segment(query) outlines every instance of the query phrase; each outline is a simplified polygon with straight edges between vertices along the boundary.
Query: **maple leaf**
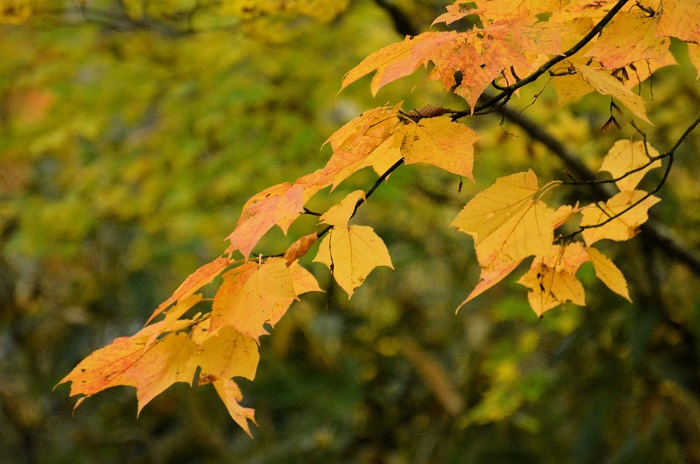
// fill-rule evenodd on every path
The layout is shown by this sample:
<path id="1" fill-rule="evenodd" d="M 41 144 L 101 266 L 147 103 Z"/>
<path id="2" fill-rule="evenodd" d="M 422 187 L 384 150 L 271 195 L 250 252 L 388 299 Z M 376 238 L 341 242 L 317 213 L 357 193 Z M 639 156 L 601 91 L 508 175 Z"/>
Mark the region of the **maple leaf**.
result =
<path id="1" fill-rule="evenodd" d="M 297 296 L 309 292 L 323 292 L 314 276 L 308 270 L 301 266 L 298 262 L 294 262 L 289 267 L 292 277 L 294 291 Z"/>
<path id="2" fill-rule="evenodd" d="M 700 5 L 697 1 L 679 0 L 664 0 L 662 4 L 661 14 L 656 27 L 656 32 L 657 36 L 671 36 L 676 37 L 686 42 L 691 42 L 696 44 L 700 43 Z"/>
<path id="3" fill-rule="evenodd" d="M 588 246 L 602 239 L 608 239 L 619 241 L 628 240 L 637 234 L 639 226 L 648 220 L 647 210 L 661 199 L 652 195 L 647 198 L 634 208 L 602 226 L 584 229 L 582 234 L 585 241 Z M 619 193 L 604 203 L 600 201 L 595 207 L 590 206 L 582 211 L 581 227 L 595 226 L 620 213 L 646 196 L 647 192 L 639 190 L 626 190 Z"/>
<path id="4" fill-rule="evenodd" d="M 446 89 L 454 88 L 455 93 L 465 98 L 472 108 L 483 92 L 502 71 L 512 66 L 526 70 L 532 67 L 527 57 L 528 52 L 554 54 L 561 53 L 560 26 L 555 24 L 539 23 L 536 17 L 505 19 L 487 24 L 484 28 L 462 33 L 453 32 L 427 32 L 401 42 L 390 45 L 367 57 L 344 77 L 341 90 L 364 75 L 377 71 L 371 82 L 371 90 L 374 95 L 385 85 L 415 72 L 419 66 L 432 62 L 434 67 L 428 78 L 441 80 Z M 458 70 L 462 76 L 461 82 L 457 83 L 454 76 Z"/>
<path id="5" fill-rule="evenodd" d="M 287 183 L 283 183 L 269 188 L 250 198 L 245 204 L 235 229 L 227 238 L 232 243 L 225 252 L 230 253 L 239 249 L 243 255 L 247 259 L 257 243 L 274 225 L 278 225 L 285 233 L 293 221 L 303 212 L 304 198 L 304 189 L 302 185 Z"/>
<path id="6" fill-rule="evenodd" d="M 175 382 L 184 382 L 191 385 L 197 368 L 201 367 L 203 373 L 212 373 L 221 377 L 241 376 L 253 380 L 259 359 L 256 341 L 230 328 L 221 331 L 215 336 L 210 337 L 199 346 L 188 335 L 182 332 L 169 334 L 148 344 L 152 329 L 148 327 L 130 337 L 122 337 L 115 339 L 113 343 L 94 352 L 83 360 L 65 377 L 58 383 L 72 382 L 70 394 L 90 396 L 107 388 L 118 386 L 131 386 L 137 389 L 138 409 L 139 413 L 148 402 Z"/>
<path id="7" fill-rule="evenodd" d="M 295 241 L 288 249 L 283 256 L 286 261 L 288 267 L 295 261 L 304 256 L 313 245 L 317 241 L 318 237 L 316 233 L 312 233 L 302 237 Z"/>
<path id="8" fill-rule="evenodd" d="M 602 36 L 585 55 L 596 58 L 606 69 L 614 69 L 621 68 L 638 61 L 647 60 L 656 60 L 660 62 L 664 61 L 669 49 L 670 42 L 668 38 L 657 39 L 655 34 L 656 20 L 649 17 L 641 11 L 636 10 L 631 12 L 620 12 L 603 32 Z"/>
<path id="9" fill-rule="evenodd" d="M 553 211 L 535 197 L 543 191 L 538 187 L 537 178 L 532 170 L 497 179 L 495 184 L 476 195 L 463 209 L 454 220 L 451 225 L 473 237 L 479 263 L 484 268 L 498 269 L 510 266 L 528 256 L 545 254 L 551 245 L 553 238 Z"/>
<path id="10" fill-rule="evenodd" d="M 552 225 L 553 229 L 556 229 L 562 225 L 575 214 L 576 214 L 582 210 L 579 208 L 578 203 L 574 206 L 568 205 L 563 205 L 556 210 L 553 214 L 553 223 Z"/>
<path id="11" fill-rule="evenodd" d="M 240 402 L 243 396 L 241 391 L 237 384 L 232 379 L 214 380 L 213 385 L 217 393 L 222 400 L 233 420 L 252 438 L 252 435 L 248 423 L 248 419 L 257 425 L 254 416 L 254 410 L 250 408 L 241 407 Z"/>
<path id="12" fill-rule="evenodd" d="M 553 307 L 569 302 L 579 305 L 585 305 L 585 299 L 583 286 L 575 276 L 578 269 L 582 263 L 588 261 L 588 256 L 580 243 L 574 242 L 566 246 L 552 246 L 546 256 L 535 258 L 529 271 L 519 279 L 518 283 L 529 288 L 528 299 L 533 310 L 539 316 Z"/>
<path id="13" fill-rule="evenodd" d="M 621 190 L 632 190 L 636 187 L 647 172 L 655 168 L 661 167 L 661 161 L 657 160 L 650 164 L 650 159 L 645 150 L 644 142 L 640 141 L 636 142 L 632 142 L 628 140 L 621 140 L 616 142 L 605 157 L 601 166 L 600 171 L 606 171 L 612 174 L 613 178 L 618 178 L 625 174 L 648 164 L 648 166 L 621 179 L 616 182 L 617 187 Z M 654 157 L 658 157 L 660 153 L 652 147 L 647 145 L 648 154 Z"/>
<path id="14" fill-rule="evenodd" d="M 635 94 L 616 79 L 610 75 L 607 71 L 598 69 L 578 63 L 572 63 L 576 70 L 583 80 L 592 86 L 595 90 L 604 95 L 608 95 L 618 100 L 629 109 L 636 116 L 648 123 L 651 124 L 646 115 L 645 104 L 641 96 Z"/>
<path id="15" fill-rule="evenodd" d="M 474 151 L 473 144 L 481 138 L 476 133 L 463 124 L 457 123 L 445 118 L 435 118 L 423 119 L 416 123 L 411 122 L 405 124 L 400 128 L 400 132 L 405 135 L 401 145 L 401 152 L 407 164 L 420 163 L 427 163 L 441 168 L 445 170 L 468 178 L 473 181 L 472 171 L 474 160 Z"/>
<path id="16" fill-rule="evenodd" d="M 341 227 L 346 227 L 351 217 L 354 213 L 358 201 L 365 198 L 365 191 L 358 190 L 349 194 L 338 204 L 333 206 L 325 213 L 320 218 L 320 222 L 331 225 Z"/>
<path id="17" fill-rule="evenodd" d="M 370 226 L 361 226 L 336 227 L 332 228 L 322 241 L 314 261 L 325 264 L 331 271 L 339 286 L 351 297 L 355 289 L 361 285 L 372 270 L 379 266 L 393 267 L 386 245 Z"/>
<path id="18" fill-rule="evenodd" d="M 499 282 L 512 272 L 526 257 L 533 255 L 542 255 L 550 248 L 553 238 L 553 211 L 542 202 L 534 198 L 541 192 L 535 174 L 531 170 L 526 173 L 518 173 L 497 180 L 495 184 L 476 195 L 463 209 L 454 220 L 451 225 L 473 237 L 478 261 L 482 268 L 479 282 L 474 289 L 456 310 Z"/>
<path id="19" fill-rule="evenodd" d="M 378 174 L 383 174 L 384 170 L 393 164 L 401 158 L 397 151 L 389 150 L 385 143 L 395 131 L 400 121 L 398 115 L 400 105 L 395 106 L 376 108 L 367 112 L 343 126 L 330 137 L 326 143 L 330 143 L 334 153 L 320 174 L 321 182 L 332 183 L 332 190 L 341 182 L 356 172 L 366 167 L 372 166 Z"/>
<path id="20" fill-rule="evenodd" d="M 504 264 L 499 267 L 485 267 L 481 269 L 479 281 L 473 290 L 467 297 L 458 307 L 456 311 L 457 312 L 467 303 L 482 293 L 495 285 L 509 275 L 524 259 L 519 259 L 506 264 Z"/>
<path id="21" fill-rule="evenodd" d="M 597 249 L 587 246 L 586 251 L 594 267 L 597 277 L 611 290 L 631 302 L 626 281 L 621 271 L 617 268 L 613 262 Z"/>
<path id="22" fill-rule="evenodd" d="M 223 281 L 214 298 L 211 316 L 211 332 L 227 325 L 233 327 L 237 330 L 258 340 L 260 335 L 268 334 L 263 325 L 268 324 L 273 327 L 285 313 L 291 304 L 297 297 L 294 288 L 292 273 L 283 258 L 269 258 L 262 264 L 255 262 L 249 262 L 230 271 L 223 275 Z"/>
<path id="23" fill-rule="evenodd" d="M 220 257 L 213 261 L 202 266 L 189 276 L 185 280 L 175 291 L 169 298 L 159 305 L 152 315 L 148 319 L 147 324 L 163 311 L 175 302 L 181 300 L 190 296 L 202 287 L 209 283 L 228 267 L 231 262 L 228 258 Z"/>

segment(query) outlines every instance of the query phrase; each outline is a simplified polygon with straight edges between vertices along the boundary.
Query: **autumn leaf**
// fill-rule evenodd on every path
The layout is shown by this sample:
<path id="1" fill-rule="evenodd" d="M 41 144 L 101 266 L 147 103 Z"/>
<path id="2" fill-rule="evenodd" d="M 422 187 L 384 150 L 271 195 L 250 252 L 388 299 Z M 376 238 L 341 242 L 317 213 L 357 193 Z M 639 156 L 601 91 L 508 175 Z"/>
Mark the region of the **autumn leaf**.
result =
<path id="1" fill-rule="evenodd" d="M 586 251 L 594 267 L 597 277 L 611 290 L 631 302 L 626 281 L 621 271 L 617 268 L 613 262 L 597 249 L 587 246 Z"/>
<path id="2" fill-rule="evenodd" d="M 202 287 L 209 283 L 228 267 L 231 261 L 228 258 L 220 257 L 213 261 L 202 266 L 189 276 L 185 280 L 168 299 L 161 303 L 148 320 L 147 324 L 159 314 L 175 302 L 181 300 L 190 296 Z"/>
<path id="3" fill-rule="evenodd" d="M 212 382 L 217 393 L 222 400 L 233 420 L 252 438 L 248 422 L 249 420 L 257 425 L 254 416 L 254 409 L 242 407 L 240 403 L 243 397 L 241 390 L 233 380 L 229 379 L 223 379 Z"/>
<path id="4" fill-rule="evenodd" d="M 522 261 L 525 258 L 500 266 L 502 267 L 482 267 L 479 281 L 473 290 L 463 302 L 459 306 L 456 311 L 457 312 L 467 303 L 498 283 L 510 274 Z"/>
<path id="5" fill-rule="evenodd" d="M 514 174 L 497 180 L 495 184 L 476 195 L 463 209 L 451 224 L 458 230 L 471 235 L 474 239 L 478 261 L 483 268 L 501 269 L 532 255 L 544 255 L 553 241 L 553 211 L 536 197 L 541 192 L 535 174 L 531 171 Z"/>
<path id="6" fill-rule="evenodd" d="M 700 5 L 697 1 L 679 0 L 663 0 L 661 12 L 656 28 L 656 32 L 657 36 L 669 36 L 676 37 L 683 41 L 698 44 L 700 43 Z"/>
<path id="7" fill-rule="evenodd" d="M 376 108 L 367 112 L 345 125 L 330 137 L 327 141 L 333 149 L 333 154 L 321 173 L 321 182 L 332 183 L 332 190 L 341 182 L 356 172 L 366 167 L 372 166 L 378 174 L 384 174 L 382 170 L 398 161 L 400 157 L 398 151 L 390 149 L 390 139 L 399 124 L 398 112 L 400 105 L 389 107 Z"/>
<path id="8" fill-rule="evenodd" d="M 558 25 L 539 22 L 533 17 L 505 19 L 487 24 L 484 28 L 461 33 L 453 32 L 427 32 L 401 42 L 390 45 L 370 55 L 344 77 L 341 90 L 363 76 L 376 71 L 371 83 L 371 90 L 375 95 L 381 87 L 400 78 L 410 75 L 421 66 L 432 62 L 435 66 L 428 77 L 441 80 L 446 89 L 454 88 L 454 92 L 466 99 L 472 108 L 485 89 L 506 69 L 513 67 L 530 70 L 532 64 L 527 60 L 528 52 L 555 54 L 561 53 L 560 29 Z M 454 77 L 457 70 L 462 76 L 461 82 L 457 83 Z"/>
<path id="9" fill-rule="evenodd" d="M 297 262 L 293 262 L 289 267 L 292 277 L 294 291 L 297 296 L 309 292 L 323 292 L 314 276 Z"/>
<path id="10" fill-rule="evenodd" d="M 602 239 L 609 239 L 619 241 L 628 240 L 637 234 L 639 226 L 648 220 L 647 210 L 661 200 L 657 197 L 651 195 L 629 211 L 600 227 L 593 227 L 620 213 L 646 196 L 647 192 L 639 190 L 623 191 L 611 198 L 606 203 L 600 202 L 595 206 L 590 206 L 582 211 L 581 227 L 585 228 L 582 233 L 584 240 L 588 246 Z"/>
<path id="11" fill-rule="evenodd" d="M 655 34 L 656 18 L 651 18 L 639 10 L 634 10 L 630 12 L 620 12 L 603 32 L 601 37 L 585 55 L 596 59 L 606 68 L 611 70 L 624 67 L 638 61 L 655 60 L 663 62 L 669 50 L 670 42 L 668 38 L 657 39 Z"/>
<path id="12" fill-rule="evenodd" d="M 269 188 L 252 197 L 244 206 L 242 212 L 235 229 L 227 238 L 231 243 L 226 252 L 231 253 L 236 250 L 240 250 L 246 260 L 257 243 L 274 225 L 278 225 L 285 233 L 293 221 L 303 212 L 304 198 L 303 185 L 284 183 Z"/>
<path id="13" fill-rule="evenodd" d="M 284 314 L 297 296 L 294 290 L 294 285 L 291 272 L 283 258 L 269 258 L 262 264 L 255 262 L 249 262 L 230 271 L 223 275 L 223 281 L 214 298 L 211 316 L 211 331 L 215 331 L 225 326 L 229 326 L 256 339 L 261 335 L 267 334 L 264 324 L 274 326 Z"/>
<path id="14" fill-rule="evenodd" d="M 332 272 L 335 279 L 340 287 L 351 297 L 355 289 L 361 285 L 372 270 L 379 266 L 385 266 L 393 268 L 389 254 L 385 244 L 372 228 L 367 226 L 351 226 L 349 227 L 333 227 L 322 241 L 314 261 L 325 264 Z"/>
<path id="15" fill-rule="evenodd" d="M 604 95 L 608 95 L 616 99 L 628 108 L 636 116 L 648 123 L 651 124 L 646 114 L 645 105 L 644 101 L 640 96 L 635 94 L 616 79 L 609 74 L 606 70 L 598 69 L 574 62 L 574 66 L 579 75 L 598 92 Z"/>
<path id="16" fill-rule="evenodd" d="M 295 261 L 304 256 L 308 251 L 315 243 L 317 241 L 318 237 L 316 233 L 312 233 L 302 237 L 295 241 L 288 249 L 284 254 L 284 258 L 288 267 Z"/>
<path id="17" fill-rule="evenodd" d="M 129 386 L 136 387 L 139 413 L 148 402 L 175 382 L 184 382 L 191 385 L 197 368 L 201 367 L 203 372 L 229 378 L 235 376 L 241 376 L 253 380 L 259 359 L 256 341 L 228 327 L 198 346 L 185 332 L 171 333 L 147 345 L 151 329 L 148 327 L 131 337 L 116 338 L 113 343 L 94 352 L 82 361 L 63 379 L 59 383 L 72 382 L 70 394 L 90 396 L 107 388 L 118 386 Z"/>
<path id="18" fill-rule="evenodd" d="M 575 276 L 578 269 L 582 263 L 588 261 L 588 256 L 580 243 L 574 242 L 566 246 L 553 245 L 545 257 L 536 257 L 529 271 L 517 281 L 522 285 L 529 288 L 528 299 L 533 310 L 539 316 L 553 307 L 569 302 L 579 305 L 585 305 L 585 299 L 583 286 Z"/>
<path id="19" fill-rule="evenodd" d="M 435 118 L 423 119 L 416 123 L 411 122 L 403 125 L 399 131 L 406 135 L 401 145 L 401 152 L 407 164 L 420 163 L 427 163 L 441 168 L 445 170 L 468 178 L 473 181 L 472 171 L 474 160 L 474 143 L 481 139 L 476 133 L 463 124 L 457 123 L 445 118 L 439 117 Z"/>
<path id="20" fill-rule="evenodd" d="M 558 208 L 554 211 L 553 216 L 553 222 L 552 226 L 554 230 L 561 226 L 573 216 L 581 211 L 579 207 L 577 202 L 575 206 L 567 205 L 563 205 Z"/>
<path id="21" fill-rule="evenodd" d="M 617 187 L 621 190 L 634 190 L 646 173 L 655 168 L 661 167 L 661 161 L 657 160 L 651 163 L 649 157 L 645 151 L 645 146 L 643 141 L 632 142 L 628 140 L 621 140 L 616 142 L 605 157 L 601 166 L 600 171 L 606 171 L 612 174 L 613 178 L 617 178 L 622 176 L 627 173 L 646 165 L 647 167 L 631 174 L 616 182 Z M 659 157 L 659 152 L 647 144 L 647 148 L 648 152 L 651 157 Z"/>
<path id="22" fill-rule="evenodd" d="M 360 190 L 348 194 L 339 204 L 333 206 L 325 213 L 320 218 L 320 222 L 330 225 L 341 227 L 347 227 L 349 221 L 355 210 L 358 200 L 365 200 L 365 193 Z"/>

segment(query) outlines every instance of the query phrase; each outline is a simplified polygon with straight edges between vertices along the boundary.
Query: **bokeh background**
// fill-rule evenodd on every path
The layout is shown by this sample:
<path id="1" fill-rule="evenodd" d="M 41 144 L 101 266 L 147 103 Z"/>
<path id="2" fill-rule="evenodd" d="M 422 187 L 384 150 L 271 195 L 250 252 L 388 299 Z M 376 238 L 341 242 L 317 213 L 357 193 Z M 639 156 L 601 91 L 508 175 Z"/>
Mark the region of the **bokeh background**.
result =
<path id="1" fill-rule="evenodd" d="M 327 293 L 306 295 L 262 341 L 260 366 L 255 382 L 241 381 L 245 405 L 257 409 L 253 440 L 237 427 L 211 389 L 177 384 L 152 401 L 137 418 L 133 388 L 113 388 L 91 398 L 73 413 L 67 385 L 53 387 L 85 356 L 118 336 L 134 334 L 186 276 L 221 253 L 246 199 L 268 186 L 294 179 L 323 166 L 330 152 L 321 145 L 338 127 L 367 109 L 403 100 L 405 109 L 432 103 L 462 110 L 464 102 L 443 92 L 420 73 L 370 96 L 367 78 L 338 94 L 342 76 L 366 55 L 412 31 L 426 31 L 448 1 L 292 0 L 54 1 L 0 0 L 0 305 L 0 463 L 415 463 L 700 463 L 700 279 L 692 269 L 658 249 L 644 234 L 627 243 L 604 247 L 629 279 L 632 305 L 597 282 L 592 267 L 584 265 L 579 275 L 587 290 L 587 306 L 553 309 L 540 321 L 527 305 L 526 290 L 511 278 L 454 313 L 479 278 L 471 240 L 448 226 L 469 198 L 501 176 L 532 167 L 541 178 L 562 178 L 566 167 L 514 125 L 491 115 L 467 121 L 484 138 L 476 147 L 475 185 L 433 168 L 419 165 L 398 170 L 353 220 L 374 227 L 388 245 L 396 270 L 377 268 L 351 299 L 332 283 L 324 267 L 306 260 Z M 561 140 L 594 170 L 615 139 L 634 136 L 630 125 L 602 134 L 610 100 L 592 95 L 562 108 L 545 78 L 522 92 L 513 107 L 523 107 L 539 96 L 524 113 Z M 679 66 L 659 71 L 642 89 L 654 126 L 643 126 L 652 144 L 663 153 L 698 114 L 700 88 L 683 43 L 672 44 Z M 678 150 L 675 167 L 652 215 L 681 238 L 689 252 L 700 253 L 698 132 Z M 323 210 L 356 188 L 368 188 L 377 176 L 362 171 L 329 195 L 319 194 L 311 209 Z M 291 228 L 289 238 L 274 232 L 259 248 L 275 254 L 314 226 L 307 217 Z"/>

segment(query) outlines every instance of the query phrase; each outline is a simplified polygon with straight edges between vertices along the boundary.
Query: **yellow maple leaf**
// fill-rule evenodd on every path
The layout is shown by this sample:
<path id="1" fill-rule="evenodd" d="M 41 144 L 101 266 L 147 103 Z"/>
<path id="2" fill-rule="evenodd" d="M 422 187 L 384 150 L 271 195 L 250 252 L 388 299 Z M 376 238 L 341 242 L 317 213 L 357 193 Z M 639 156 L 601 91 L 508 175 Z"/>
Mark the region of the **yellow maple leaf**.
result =
<path id="1" fill-rule="evenodd" d="M 628 240 L 637 234 L 639 226 L 647 221 L 649 208 L 661 200 L 652 195 L 629 211 L 600 227 L 585 228 L 582 233 L 584 240 L 588 246 L 602 239 L 608 239 L 618 241 Z M 582 213 L 581 227 L 595 226 L 622 212 L 646 196 L 647 192 L 639 190 L 627 190 L 619 193 L 604 203 L 600 202 L 596 205 L 585 208 Z"/>
<path id="2" fill-rule="evenodd" d="M 659 36 L 671 36 L 676 37 L 686 42 L 700 43 L 700 5 L 697 1 L 679 0 L 664 0 L 660 12 L 661 13 L 656 28 L 656 34 Z"/>
<path id="3" fill-rule="evenodd" d="M 211 331 L 215 331 L 225 326 L 230 326 L 242 333 L 257 339 L 260 335 L 267 334 L 264 324 L 274 326 L 284 314 L 297 296 L 294 290 L 293 278 L 284 258 L 269 258 L 262 264 L 255 262 L 250 262 L 233 269 L 222 276 L 223 281 L 214 298 L 211 316 Z"/>
<path id="4" fill-rule="evenodd" d="M 401 152 L 407 164 L 420 163 L 428 163 L 448 171 L 468 178 L 473 181 L 472 173 L 474 158 L 474 151 L 473 144 L 481 138 L 464 124 L 454 122 L 446 118 L 438 117 L 423 119 L 416 123 L 411 122 L 403 125 L 399 130 L 405 137 L 401 146 Z"/>
<path id="5" fill-rule="evenodd" d="M 451 225 L 473 237 L 478 260 L 483 268 L 501 269 L 532 255 L 544 255 L 553 242 L 553 211 L 535 197 L 542 191 L 538 186 L 536 175 L 531 170 L 498 179 L 495 184 L 476 195 L 460 212 Z"/>
<path id="6" fill-rule="evenodd" d="M 252 437 L 248 423 L 248 419 L 257 425 L 254 416 L 254 409 L 242 407 L 240 403 L 243 397 L 240 389 L 234 381 L 230 379 L 223 379 L 212 382 L 216 392 L 222 400 L 232 418 L 248 435 Z"/>
<path id="7" fill-rule="evenodd" d="M 644 100 L 622 84 L 607 71 L 603 69 L 598 69 L 579 63 L 572 63 L 579 75 L 598 92 L 604 95 L 608 95 L 618 100 L 631 111 L 636 116 L 648 123 L 651 124 L 646 114 L 645 105 Z"/>
<path id="8" fill-rule="evenodd" d="M 535 313 L 540 317 L 546 311 L 556 306 L 569 302 L 579 305 L 585 305 L 584 288 L 575 275 L 581 264 L 589 259 L 581 244 L 576 241 L 566 246 L 552 246 L 546 256 L 536 257 L 529 271 L 519 279 L 518 283 L 529 288 L 528 300 Z"/>
<path id="9" fill-rule="evenodd" d="M 657 20 L 638 10 L 627 12 L 621 12 L 616 15 L 607 28 L 603 31 L 602 36 L 585 55 L 596 59 L 607 69 L 614 69 L 621 68 L 638 61 L 652 60 L 663 61 L 669 49 L 670 40 L 666 37 L 660 39 L 656 37 L 655 30 Z"/>
<path id="10" fill-rule="evenodd" d="M 613 178 L 617 178 L 631 171 L 639 168 L 649 163 L 650 159 L 646 154 L 643 141 L 632 142 L 628 140 L 618 140 L 609 151 L 603 160 L 600 171 L 606 171 L 612 174 Z M 645 168 L 633 173 L 615 183 L 620 190 L 634 190 L 646 173 L 652 169 L 661 167 L 661 160 L 656 160 Z M 650 156 L 655 157 L 659 156 L 658 151 L 647 144 L 647 149 Z"/>
<path id="11" fill-rule="evenodd" d="M 594 267 L 597 277 L 611 290 L 631 302 L 626 281 L 621 271 L 617 268 L 613 262 L 597 249 L 587 246 L 586 251 Z"/>
<path id="12" fill-rule="evenodd" d="M 393 267 L 386 245 L 370 226 L 351 226 L 349 227 L 333 227 L 322 241 L 314 261 L 322 263 L 331 269 L 334 277 L 340 287 L 351 297 L 355 289 L 361 285 L 372 270 L 379 266 Z"/>
<path id="13" fill-rule="evenodd" d="M 351 217 L 355 210 L 355 206 L 360 199 L 365 199 L 365 195 L 364 191 L 358 190 L 349 194 L 338 204 L 333 206 L 319 218 L 321 222 L 327 224 L 340 227 L 346 227 Z"/>

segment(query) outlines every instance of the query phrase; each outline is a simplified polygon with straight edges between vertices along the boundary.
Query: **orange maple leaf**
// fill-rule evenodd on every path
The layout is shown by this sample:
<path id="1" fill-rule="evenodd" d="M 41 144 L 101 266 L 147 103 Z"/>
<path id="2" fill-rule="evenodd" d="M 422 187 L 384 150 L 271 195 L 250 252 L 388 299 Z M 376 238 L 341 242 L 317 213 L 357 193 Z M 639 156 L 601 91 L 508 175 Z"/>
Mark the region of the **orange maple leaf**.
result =
<path id="1" fill-rule="evenodd" d="M 304 198 L 304 186 L 297 184 L 283 183 L 269 188 L 250 198 L 244 207 L 235 229 L 227 238 L 232 243 L 225 252 L 230 253 L 239 249 L 243 255 L 247 259 L 257 243 L 274 225 L 278 225 L 285 233 L 293 221 L 303 212 Z"/>
<path id="2" fill-rule="evenodd" d="M 435 65 L 429 77 L 441 80 L 446 89 L 454 88 L 454 92 L 466 99 L 472 108 L 485 89 L 506 69 L 513 67 L 529 70 L 532 66 L 528 58 L 529 53 L 557 54 L 562 52 L 560 36 L 562 28 L 558 25 L 540 22 L 534 17 L 505 19 L 488 24 L 482 29 L 477 29 L 467 32 L 428 32 L 388 46 L 370 55 L 344 77 L 341 88 L 346 87 L 361 77 L 375 71 L 371 84 L 372 93 L 376 94 L 381 87 L 400 78 L 410 75 L 421 66 L 431 62 Z M 456 71 L 463 75 L 460 83 L 455 80 Z"/>
<path id="3" fill-rule="evenodd" d="M 250 379 L 254 378 L 259 358 L 256 341 L 230 328 L 223 329 L 200 344 L 195 343 L 185 332 L 171 333 L 148 344 L 153 328 L 147 327 L 133 336 L 117 338 L 113 343 L 94 352 L 82 361 L 66 376 L 59 383 L 72 382 L 70 396 L 81 395 L 90 396 L 107 388 L 118 386 L 131 386 L 137 388 L 138 409 L 139 413 L 148 402 L 175 382 L 184 382 L 191 385 L 197 368 L 201 367 L 202 376 L 211 375 L 221 378 L 240 376 Z"/>
<path id="4" fill-rule="evenodd" d="M 250 262 L 235 268 L 223 275 L 223 281 L 214 298 L 211 316 L 211 331 L 215 331 L 225 326 L 229 326 L 256 339 L 261 335 L 268 333 L 263 325 L 268 324 L 273 327 L 285 313 L 297 296 L 294 287 L 293 275 L 284 258 L 269 258 L 264 263 Z"/>

